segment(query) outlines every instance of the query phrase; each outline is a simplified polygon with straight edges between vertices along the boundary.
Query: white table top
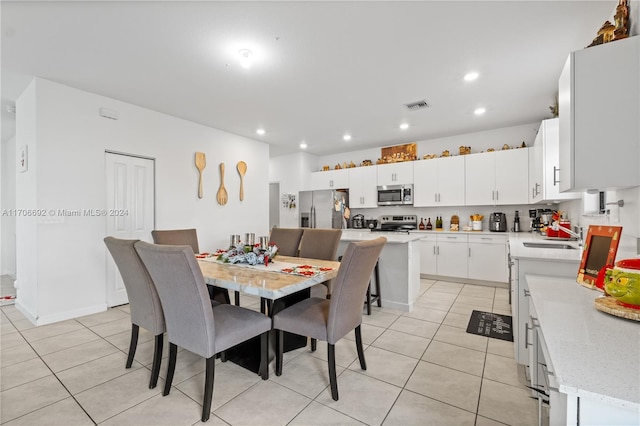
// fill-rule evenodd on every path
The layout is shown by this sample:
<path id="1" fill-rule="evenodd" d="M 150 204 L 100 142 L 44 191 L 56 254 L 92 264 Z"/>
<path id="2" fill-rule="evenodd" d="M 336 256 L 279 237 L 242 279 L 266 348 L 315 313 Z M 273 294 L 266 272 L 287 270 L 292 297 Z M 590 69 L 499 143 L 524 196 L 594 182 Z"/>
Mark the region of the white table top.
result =
<path id="1" fill-rule="evenodd" d="M 240 265 L 226 264 L 199 259 L 199 264 L 207 284 L 273 300 L 280 298 L 336 277 L 340 264 L 336 261 L 330 261 L 283 256 L 277 256 L 273 262 L 274 267 L 281 263 L 283 268 L 289 263 L 301 265 L 307 264 L 315 266 L 332 267 L 334 270 L 312 277 L 307 277 L 266 270 Z"/>
<path id="2" fill-rule="evenodd" d="M 603 401 L 608 404 L 630 408 L 638 411 L 640 417 L 640 323 L 610 315 L 596 310 L 594 303 L 595 298 L 600 297 L 602 293 L 581 286 L 571 279 L 529 275 L 525 275 L 531 296 L 549 354 L 551 363 L 561 392 Z"/>

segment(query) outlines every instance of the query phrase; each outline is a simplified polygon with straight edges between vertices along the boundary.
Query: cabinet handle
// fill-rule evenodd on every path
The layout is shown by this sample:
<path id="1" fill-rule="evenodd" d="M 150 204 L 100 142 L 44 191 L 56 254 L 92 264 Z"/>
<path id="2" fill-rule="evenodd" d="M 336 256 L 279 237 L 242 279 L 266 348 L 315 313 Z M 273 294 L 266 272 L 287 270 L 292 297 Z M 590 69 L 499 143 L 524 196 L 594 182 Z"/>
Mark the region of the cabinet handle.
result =
<path id="1" fill-rule="evenodd" d="M 559 184 L 559 173 L 558 174 L 558 179 L 556 179 L 556 173 L 557 171 L 558 173 L 560 169 L 555 166 L 554 165 L 553 172 L 553 186 L 556 186 L 556 184 Z"/>
<path id="2" fill-rule="evenodd" d="M 524 340 L 525 349 L 529 349 L 527 348 L 531 345 L 528 340 L 529 331 L 532 330 L 529 326 L 528 322 L 526 323 L 525 324 L 525 342 Z"/>
<path id="3" fill-rule="evenodd" d="M 437 255 L 439 255 L 439 246 L 437 246 Z"/>
<path id="4" fill-rule="evenodd" d="M 433 254 L 436 255 L 436 247 L 434 244 L 433 249 Z"/>
<path id="5" fill-rule="evenodd" d="M 492 190 L 492 200 L 495 200 L 495 191 Z"/>
<path id="6" fill-rule="evenodd" d="M 468 257 L 471 257 L 471 250 L 469 246 L 468 251 Z"/>
<path id="7" fill-rule="evenodd" d="M 536 194 L 535 193 L 535 188 L 532 187 L 532 198 L 535 198 Z"/>
<path id="8" fill-rule="evenodd" d="M 490 237 L 482 237 L 479 239 L 484 240 L 494 240 Z"/>
<path id="9" fill-rule="evenodd" d="M 524 295 L 526 297 L 530 297 L 530 291 L 527 289 L 523 289 Z"/>
<path id="10" fill-rule="evenodd" d="M 438 194 L 436 193 L 434 193 L 434 202 L 437 202 L 438 200 Z"/>
<path id="11" fill-rule="evenodd" d="M 539 185 L 541 184 L 537 183 L 535 185 L 535 192 L 537 196 L 540 192 L 538 188 L 541 186 Z"/>
<path id="12" fill-rule="evenodd" d="M 438 193 L 438 202 L 441 202 L 441 195 L 442 194 Z"/>
<path id="13" fill-rule="evenodd" d="M 500 200 L 499 199 L 499 192 L 500 191 L 496 190 L 496 201 Z"/>

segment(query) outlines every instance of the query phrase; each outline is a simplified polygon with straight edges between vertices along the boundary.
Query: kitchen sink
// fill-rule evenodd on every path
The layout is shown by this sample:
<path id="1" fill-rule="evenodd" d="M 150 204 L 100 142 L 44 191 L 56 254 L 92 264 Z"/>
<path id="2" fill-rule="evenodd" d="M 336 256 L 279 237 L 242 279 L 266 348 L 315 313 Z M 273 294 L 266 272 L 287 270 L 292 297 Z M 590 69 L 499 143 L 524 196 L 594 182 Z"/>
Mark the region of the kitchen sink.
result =
<path id="1" fill-rule="evenodd" d="M 567 244 L 556 244 L 552 243 L 534 242 L 523 242 L 523 246 L 530 248 L 539 248 L 562 249 L 577 249 L 577 248 L 571 245 Z"/>

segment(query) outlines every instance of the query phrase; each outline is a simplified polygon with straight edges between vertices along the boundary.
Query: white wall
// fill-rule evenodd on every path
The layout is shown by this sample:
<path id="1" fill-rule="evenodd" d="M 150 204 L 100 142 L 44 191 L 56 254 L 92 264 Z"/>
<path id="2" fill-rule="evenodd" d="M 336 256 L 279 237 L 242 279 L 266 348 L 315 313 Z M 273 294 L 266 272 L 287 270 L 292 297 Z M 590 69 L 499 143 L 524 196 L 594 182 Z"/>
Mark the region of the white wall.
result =
<path id="1" fill-rule="evenodd" d="M 292 194 L 296 195 L 296 208 L 285 208 L 280 202 L 280 227 L 299 227 L 298 214 L 298 192 L 310 188 L 310 173 L 316 168 L 317 162 L 317 157 L 306 153 L 295 153 L 271 158 L 269 162 L 269 182 L 280 182 L 280 194 Z"/>
<path id="2" fill-rule="evenodd" d="M 447 137 L 417 141 L 417 154 L 419 158 L 427 154 L 435 154 L 439 156 L 447 149 L 451 155 L 458 155 L 460 146 L 470 146 L 473 153 L 485 151 L 489 148 L 500 150 L 505 143 L 511 147 L 520 146 L 523 140 L 527 146 L 532 146 L 538 129 L 540 126 L 540 122 L 491 130 Z M 353 161 L 358 167 L 364 159 L 372 160 L 374 164 L 381 155 L 381 148 L 377 148 L 355 151 L 317 157 L 317 163 L 312 171 L 321 170 L 324 165 L 328 165 L 332 170 L 336 164 L 349 163 Z"/>
<path id="3" fill-rule="evenodd" d="M 266 144 L 41 79 L 36 79 L 19 99 L 17 145 L 29 144 L 30 167 L 28 172 L 17 175 L 17 208 L 62 209 L 104 208 L 106 204 L 105 183 L 105 150 L 127 153 L 155 158 L 156 229 L 184 228 L 197 227 L 201 251 L 208 251 L 228 245 L 229 234 L 251 232 L 261 235 L 268 234 L 268 164 L 265 160 L 270 155 Z M 26 218 L 17 225 L 18 305 L 36 317 L 38 325 L 105 309 L 105 267 L 106 251 L 102 240 L 105 236 L 106 220 L 98 217 L 66 217 L 63 223 L 47 223 Z M 207 154 L 207 166 L 203 172 L 204 198 L 197 199 L 198 174 L 194 164 L 194 154 L 197 150 Z M 220 182 L 218 165 L 222 162 L 226 164 L 225 183 L 230 201 L 224 206 L 217 205 L 216 194 Z M 239 176 L 235 167 L 240 159 L 247 163 L 244 202 L 239 201 Z M 99 116 L 98 111 L 102 106 L 119 112 L 119 120 L 110 120 Z"/>
<path id="4" fill-rule="evenodd" d="M 15 189 L 16 181 L 16 145 L 15 136 L 10 139 L 2 143 L 1 162 L 2 177 L 1 198 L 1 207 L 2 211 L 15 209 L 16 203 L 16 193 Z M 16 261 L 15 254 L 16 252 L 15 241 L 16 223 L 15 216 L 3 214 L 1 218 L 1 274 L 8 274 L 15 275 L 16 271 Z"/>

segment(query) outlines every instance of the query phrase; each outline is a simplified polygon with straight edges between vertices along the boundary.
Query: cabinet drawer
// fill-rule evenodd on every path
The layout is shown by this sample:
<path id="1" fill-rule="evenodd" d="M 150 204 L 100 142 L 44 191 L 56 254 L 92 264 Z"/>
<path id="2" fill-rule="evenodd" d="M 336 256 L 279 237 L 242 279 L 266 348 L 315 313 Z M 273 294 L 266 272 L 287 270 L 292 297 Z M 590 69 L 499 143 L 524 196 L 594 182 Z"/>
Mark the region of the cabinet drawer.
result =
<path id="1" fill-rule="evenodd" d="M 441 234 L 437 236 L 437 241 L 440 242 L 452 242 L 467 243 L 468 239 L 467 240 L 467 235 L 455 234 Z"/>
<path id="2" fill-rule="evenodd" d="M 467 240 L 471 243 L 497 244 L 506 244 L 508 239 L 507 235 L 503 234 L 499 235 L 491 234 L 484 234 L 480 235 L 469 235 Z"/>
<path id="3" fill-rule="evenodd" d="M 423 233 L 425 234 L 421 234 L 421 236 L 420 241 L 429 242 L 435 242 L 437 241 L 437 237 L 435 234 L 431 234 Z"/>

